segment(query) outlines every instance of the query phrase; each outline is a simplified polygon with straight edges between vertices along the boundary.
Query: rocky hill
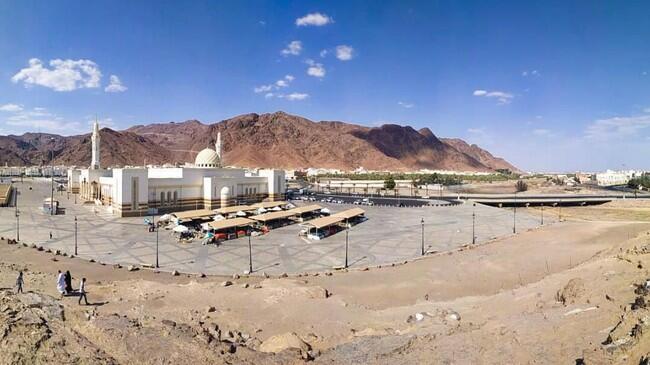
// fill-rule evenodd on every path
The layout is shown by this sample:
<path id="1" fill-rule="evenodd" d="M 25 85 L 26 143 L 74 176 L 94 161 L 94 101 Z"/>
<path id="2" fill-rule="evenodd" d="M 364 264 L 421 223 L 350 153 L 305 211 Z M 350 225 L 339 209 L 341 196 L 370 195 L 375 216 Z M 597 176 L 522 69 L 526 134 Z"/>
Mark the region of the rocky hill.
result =
<path id="1" fill-rule="evenodd" d="M 204 124 L 196 120 L 182 122 L 159 123 L 135 126 L 123 131 L 116 131 L 106 128 L 100 131 L 102 139 L 101 152 L 102 166 L 112 166 L 192 162 L 200 149 L 213 146 L 218 132 L 221 132 L 226 165 L 254 167 L 299 168 L 318 167 L 351 170 L 361 166 L 367 169 L 405 171 L 423 169 L 439 169 L 469 171 L 491 171 L 502 168 L 517 169 L 502 159 L 494 157 L 488 152 L 458 139 L 439 139 L 427 128 L 417 131 L 411 127 L 389 124 L 374 128 L 336 121 L 313 122 L 307 119 L 282 112 L 263 114 L 245 114 L 213 124 Z M 49 157 L 53 154 L 55 163 L 84 166 L 90 164 L 90 134 L 66 137 L 44 134 L 28 133 L 20 136 L 0 136 L 0 163 L 12 165 L 38 164 L 50 161 Z"/>

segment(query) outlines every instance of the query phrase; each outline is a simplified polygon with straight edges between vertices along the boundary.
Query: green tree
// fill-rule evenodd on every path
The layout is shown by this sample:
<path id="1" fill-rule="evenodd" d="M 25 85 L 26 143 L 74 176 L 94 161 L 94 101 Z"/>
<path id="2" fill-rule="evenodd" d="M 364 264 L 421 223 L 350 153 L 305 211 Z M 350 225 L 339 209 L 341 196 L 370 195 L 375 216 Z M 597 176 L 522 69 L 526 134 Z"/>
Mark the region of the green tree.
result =
<path id="1" fill-rule="evenodd" d="M 517 192 L 523 192 L 528 190 L 528 184 L 521 180 L 518 180 L 515 186 Z"/>
<path id="2" fill-rule="evenodd" d="M 384 181 L 384 188 L 390 190 L 395 189 L 396 185 L 394 178 L 392 176 L 388 176 Z"/>

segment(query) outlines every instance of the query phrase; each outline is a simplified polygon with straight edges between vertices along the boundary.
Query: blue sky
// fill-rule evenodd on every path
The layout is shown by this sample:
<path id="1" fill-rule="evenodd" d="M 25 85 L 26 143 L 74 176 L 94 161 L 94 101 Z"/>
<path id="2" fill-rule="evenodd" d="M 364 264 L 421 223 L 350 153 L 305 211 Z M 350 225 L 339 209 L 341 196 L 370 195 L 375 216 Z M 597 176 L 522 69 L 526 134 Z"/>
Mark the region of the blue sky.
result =
<path id="1" fill-rule="evenodd" d="M 196 119 L 209 123 L 247 112 L 263 113 L 281 110 L 316 120 L 340 120 L 371 126 L 390 123 L 430 128 L 439 137 L 459 137 L 479 145 L 527 170 L 562 171 L 633 168 L 650 169 L 650 2 L 639 1 L 293 1 L 92 1 L 4 1 L 0 2 L 0 134 L 19 134 L 28 130 L 73 135 L 89 130 L 88 121 L 97 115 L 103 124 L 119 130 L 135 124 Z"/>

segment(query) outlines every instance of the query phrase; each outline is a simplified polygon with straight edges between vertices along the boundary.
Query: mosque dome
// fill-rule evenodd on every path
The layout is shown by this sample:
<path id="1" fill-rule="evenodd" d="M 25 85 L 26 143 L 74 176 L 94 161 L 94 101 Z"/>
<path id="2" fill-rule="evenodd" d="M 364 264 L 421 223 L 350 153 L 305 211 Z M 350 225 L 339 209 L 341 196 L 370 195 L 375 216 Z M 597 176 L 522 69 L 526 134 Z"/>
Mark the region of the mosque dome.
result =
<path id="1" fill-rule="evenodd" d="M 219 156 L 215 150 L 209 148 L 205 148 L 197 154 L 195 161 L 195 167 L 219 167 Z"/>

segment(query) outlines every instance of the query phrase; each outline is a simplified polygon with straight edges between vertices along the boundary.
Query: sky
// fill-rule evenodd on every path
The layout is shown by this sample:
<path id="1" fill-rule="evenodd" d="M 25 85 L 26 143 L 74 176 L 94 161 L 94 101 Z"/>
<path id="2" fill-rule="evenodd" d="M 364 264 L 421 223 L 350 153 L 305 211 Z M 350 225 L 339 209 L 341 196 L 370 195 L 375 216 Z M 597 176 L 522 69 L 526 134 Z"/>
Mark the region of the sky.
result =
<path id="1" fill-rule="evenodd" d="M 241 114 L 283 111 L 315 120 L 339 120 L 373 127 L 388 123 L 430 128 L 438 137 L 457 137 L 476 144 L 528 171 L 568 172 L 650 168 L 650 1 L 320 1 L 0 1 L 0 135 L 44 132 L 71 135 L 90 132 L 90 121 L 97 118 L 103 126 L 123 130 L 131 125 L 197 119 L 209 124 Z"/>

